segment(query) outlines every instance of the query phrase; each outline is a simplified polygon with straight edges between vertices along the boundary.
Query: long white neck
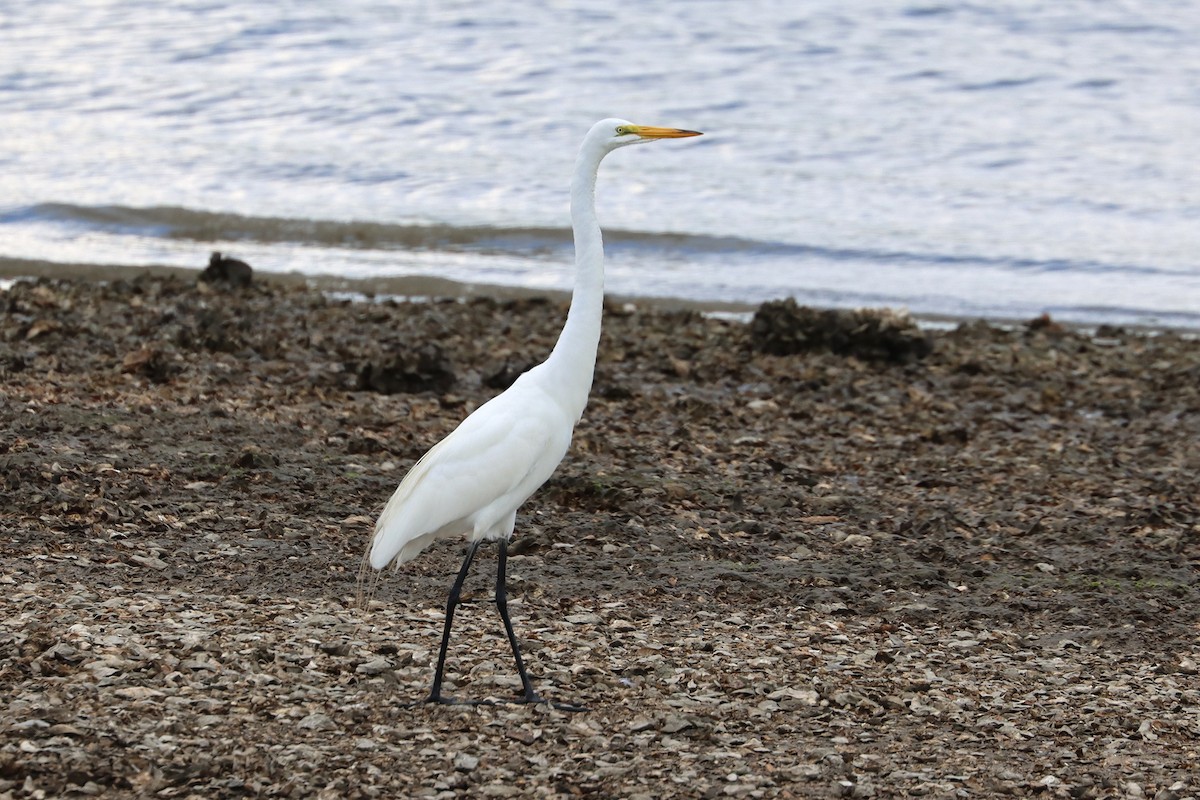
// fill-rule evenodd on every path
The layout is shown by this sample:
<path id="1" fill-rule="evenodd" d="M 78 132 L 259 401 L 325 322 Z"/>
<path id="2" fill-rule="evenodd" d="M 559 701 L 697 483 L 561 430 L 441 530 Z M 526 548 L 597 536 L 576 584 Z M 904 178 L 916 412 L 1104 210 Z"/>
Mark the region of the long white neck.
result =
<path id="1" fill-rule="evenodd" d="M 544 366 L 555 375 L 553 389 L 564 404 L 579 417 L 584 410 L 592 382 L 601 330 L 604 287 L 604 259 L 602 237 L 595 211 L 595 189 L 599 165 L 606 152 L 598 147 L 585 146 L 578 156 L 571 188 L 571 214 L 575 249 L 576 273 L 574 290 L 566 322 L 555 347 Z"/>

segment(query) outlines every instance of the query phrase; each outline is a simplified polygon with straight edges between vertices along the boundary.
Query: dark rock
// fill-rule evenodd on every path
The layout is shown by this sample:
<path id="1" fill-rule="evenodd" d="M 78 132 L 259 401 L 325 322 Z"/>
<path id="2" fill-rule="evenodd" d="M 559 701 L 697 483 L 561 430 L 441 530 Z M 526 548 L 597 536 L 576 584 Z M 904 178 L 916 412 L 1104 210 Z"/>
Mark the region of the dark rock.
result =
<path id="1" fill-rule="evenodd" d="M 272 468 L 279 465 L 280 461 L 277 456 L 255 445 L 249 445 L 243 448 L 234 462 L 234 466 L 238 468 L 255 470 Z"/>
<path id="2" fill-rule="evenodd" d="M 351 454 L 370 454 L 390 451 L 386 438 L 372 432 L 363 432 L 349 437 L 346 442 L 346 451 Z"/>
<path id="3" fill-rule="evenodd" d="M 506 360 L 502 365 L 487 371 L 482 379 L 483 385 L 489 389 L 504 390 L 510 387 L 524 372 L 533 367 L 533 363 L 514 364 Z"/>
<path id="4" fill-rule="evenodd" d="M 198 314 L 193 325 L 186 325 L 180 328 L 176 337 L 177 344 L 185 349 L 232 353 L 239 350 L 244 344 L 236 331 L 237 325 L 223 314 L 215 310 L 207 309 Z"/>
<path id="5" fill-rule="evenodd" d="M 384 357 L 362 364 L 358 370 L 358 388 L 385 394 L 416 393 L 425 391 L 444 392 L 454 385 L 456 376 L 450 363 L 437 345 L 429 344 L 413 354 Z"/>
<path id="6" fill-rule="evenodd" d="M 756 312 L 751 324 L 751 342 L 757 350 L 774 355 L 788 355 L 813 350 L 827 350 L 840 355 L 850 355 L 865 360 L 903 362 L 928 355 L 932 349 L 930 336 L 922 331 L 911 318 L 888 309 L 820 310 L 799 306 L 792 298 L 764 303 Z"/>
<path id="7" fill-rule="evenodd" d="M 165 383 L 180 371 L 177 367 L 163 351 L 155 347 L 143 347 L 129 353 L 123 358 L 121 370 L 125 373 L 142 375 L 155 383 Z"/>
<path id="8" fill-rule="evenodd" d="M 253 278 L 253 271 L 249 264 L 240 260 L 223 256 L 220 252 L 213 252 L 210 257 L 209 265 L 201 274 L 199 280 L 206 282 L 227 284 L 234 287 L 247 287 L 251 285 Z"/>
<path id="9" fill-rule="evenodd" d="M 1048 313 L 1044 313 L 1039 316 L 1032 319 L 1027 322 L 1027 328 L 1031 331 L 1041 331 L 1052 334 L 1060 334 L 1065 333 L 1065 328 L 1060 324 L 1052 319 Z"/>

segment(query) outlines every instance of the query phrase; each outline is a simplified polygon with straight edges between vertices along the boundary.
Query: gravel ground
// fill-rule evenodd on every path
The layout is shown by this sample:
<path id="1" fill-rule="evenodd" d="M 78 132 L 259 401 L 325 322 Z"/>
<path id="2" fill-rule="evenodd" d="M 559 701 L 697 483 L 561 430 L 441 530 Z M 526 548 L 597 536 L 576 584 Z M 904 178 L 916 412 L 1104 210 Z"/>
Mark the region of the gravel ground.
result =
<path id="1" fill-rule="evenodd" d="M 908 347 L 852 347 L 864 317 L 761 312 L 753 325 L 652 308 L 610 308 L 592 401 L 561 470 L 522 510 L 510 568 L 510 608 L 537 687 L 548 699 L 586 704 L 584 713 L 510 705 L 425 706 L 447 589 L 462 556 L 462 543 L 446 542 L 379 580 L 358 580 L 374 517 L 410 464 L 469 412 L 549 351 L 566 310 L 558 300 L 480 298 L 421 304 L 337 300 L 312 289 L 261 282 L 242 290 L 152 275 L 104 284 L 43 279 L 0 292 L 0 589 L 0 797 L 991 797 L 995 796 L 1200 798 L 1200 446 L 1200 342 L 1183 336 L 1107 329 L 1084 335 L 1043 319 L 1009 329 L 969 322 Z M 448 689 L 471 698 L 507 698 L 519 686 L 490 594 L 494 547 L 477 559 L 452 641 Z M 846 329 L 835 337 L 786 330 L 806 319 Z"/>

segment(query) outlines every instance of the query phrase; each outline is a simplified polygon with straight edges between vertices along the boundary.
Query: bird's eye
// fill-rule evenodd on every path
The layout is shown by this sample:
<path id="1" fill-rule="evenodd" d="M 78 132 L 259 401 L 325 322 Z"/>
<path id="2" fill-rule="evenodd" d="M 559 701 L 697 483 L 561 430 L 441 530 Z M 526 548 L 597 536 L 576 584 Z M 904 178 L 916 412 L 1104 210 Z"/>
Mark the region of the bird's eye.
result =
<path id="1" fill-rule="evenodd" d="M 621 136 L 627 135 L 630 131 L 626 126 L 618 126 L 616 129 L 616 135 Z"/>

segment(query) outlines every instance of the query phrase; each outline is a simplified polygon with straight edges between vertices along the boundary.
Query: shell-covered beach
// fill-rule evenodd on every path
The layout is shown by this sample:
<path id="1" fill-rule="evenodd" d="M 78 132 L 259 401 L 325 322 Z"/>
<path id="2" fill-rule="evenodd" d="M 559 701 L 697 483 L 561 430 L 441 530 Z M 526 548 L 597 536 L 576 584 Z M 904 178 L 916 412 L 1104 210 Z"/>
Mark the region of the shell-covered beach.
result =
<path id="1" fill-rule="evenodd" d="M 411 464 L 468 413 L 549 352 L 566 312 L 561 298 L 464 298 L 416 303 L 337 295 L 271 280 L 238 289 L 148 273 L 107 282 L 42 278 L 0 291 L 0 592 L 0 797 L 991 797 L 1200 797 L 1200 341 L 1171 331 L 1070 330 L 1047 318 L 1004 328 L 974 321 L 920 333 L 920 349 L 855 348 L 836 336 L 812 349 L 761 316 L 754 323 L 647 305 L 611 304 L 591 399 L 565 463 L 519 515 L 510 572 L 510 608 L 536 684 L 548 699 L 586 704 L 584 714 L 521 706 L 413 707 L 428 691 L 447 591 L 463 545 L 445 541 L 398 571 L 360 582 L 360 566 L 377 512 Z M 506 698 L 518 684 L 491 595 L 495 548 L 481 549 L 452 638 L 448 688 L 462 696 Z"/>

